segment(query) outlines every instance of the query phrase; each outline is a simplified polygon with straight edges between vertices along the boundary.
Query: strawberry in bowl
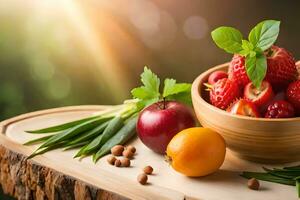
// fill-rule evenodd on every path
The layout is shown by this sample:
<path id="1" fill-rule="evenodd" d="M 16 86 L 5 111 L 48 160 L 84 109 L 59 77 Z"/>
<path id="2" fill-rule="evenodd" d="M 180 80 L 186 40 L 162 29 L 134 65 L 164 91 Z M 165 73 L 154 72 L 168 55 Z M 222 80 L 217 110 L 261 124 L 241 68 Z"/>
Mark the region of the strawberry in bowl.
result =
<path id="1" fill-rule="evenodd" d="M 228 147 L 232 153 L 243 159 L 265 163 L 277 163 L 294 162 L 300 160 L 300 115 L 299 111 L 300 105 L 300 80 L 296 80 L 299 75 L 295 61 L 290 52 L 274 44 L 279 33 L 280 22 L 273 20 L 266 20 L 256 25 L 250 32 L 246 40 L 237 29 L 230 27 L 221 27 L 212 31 L 212 37 L 217 46 L 229 53 L 233 54 L 232 60 L 228 63 L 216 66 L 204 72 L 195 79 L 192 86 L 192 97 L 194 109 L 197 117 L 202 126 L 210 128 L 221 134 L 224 138 Z M 208 81 L 209 77 L 216 73 L 218 70 L 228 74 L 227 78 L 221 78 L 212 83 Z"/>
<path id="2" fill-rule="evenodd" d="M 273 20 L 266 20 L 255 26 L 249 33 L 248 40 L 244 39 L 242 35 L 237 29 L 230 27 L 220 27 L 212 31 L 212 37 L 217 46 L 229 53 L 233 54 L 233 58 L 229 64 L 227 73 L 229 78 L 216 79 L 223 76 L 226 77 L 226 73 L 218 71 L 211 73 L 208 79 L 208 83 L 213 85 L 210 91 L 210 103 L 215 106 L 221 109 L 226 110 L 232 114 L 243 115 L 253 117 L 280 118 L 290 118 L 296 116 L 289 114 L 278 115 L 266 114 L 268 107 L 276 101 L 279 94 L 285 94 L 283 99 L 287 98 L 290 104 L 299 115 L 300 103 L 299 89 L 300 83 L 295 82 L 298 76 L 295 60 L 290 52 L 283 48 L 274 45 L 279 33 L 280 22 Z M 231 112 L 234 102 L 240 107 L 245 105 L 253 107 L 260 112 L 253 115 L 246 112 Z M 240 97 L 247 101 L 235 102 Z M 237 86 L 240 92 L 235 91 Z M 284 103 L 278 105 L 287 105 Z M 229 104 L 232 107 L 229 109 Z M 243 94 L 241 97 L 239 93 Z"/>
<path id="3" fill-rule="evenodd" d="M 249 101 L 253 103 L 257 106 L 259 107 L 265 105 L 269 102 L 271 101 L 274 96 L 273 90 L 271 84 L 267 81 L 263 81 L 261 84 L 260 88 L 255 87 L 253 83 L 251 83 L 251 82 L 246 85 L 244 89 L 244 98 Z"/>
<path id="4" fill-rule="evenodd" d="M 227 112 L 231 113 L 232 114 L 247 116 L 252 117 L 260 117 L 260 114 L 255 104 L 247 100 L 243 99 L 238 99 L 240 100 L 235 101 L 232 105 L 227 108 Z"/>
<path id="5" fill-rule="evenodd" d="M 300 112 L 300 80 L 298 80 L 292 83 L 288 86 L 286 95 L 289 101 L 293 104 L 295 108 L 297 113 L 299 114 Z"/>

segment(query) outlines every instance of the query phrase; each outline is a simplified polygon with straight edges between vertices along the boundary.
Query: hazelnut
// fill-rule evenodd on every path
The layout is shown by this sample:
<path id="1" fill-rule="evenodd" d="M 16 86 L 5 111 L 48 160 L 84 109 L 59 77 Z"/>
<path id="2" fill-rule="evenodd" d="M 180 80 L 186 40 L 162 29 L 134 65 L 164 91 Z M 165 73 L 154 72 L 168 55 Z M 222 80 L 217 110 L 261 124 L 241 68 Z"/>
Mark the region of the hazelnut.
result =
<path id="1" fill-rule="evenodd" d="M 121 165 L 121 161 L 118 159 L 116 159 L 114 164 L 116 167 L 120 167 Z"/>
<path id="2" fill-rule="evenodd" d="M 148 179 L 147 175 L 143 173 L 143 174 L 138 175 L 137 179 L 140 184 L 145 185 L 146 184 Z"/>
<path id="3" fill-rule="evenodd" d="M 124 147 L 121 145 L 117 145 L 111 148 L 111 153 L 115 156 L 121 156 L 124 150 Z"/>
<path id="4" fill-rule="evenodd" d="M 254 178 L 252 178 L 248 180 L 248 188 L 252 189 L 253 190 L 258 190 L 260 186 L 260 184 L 258 180 Z"/>
<path id="5" fill-rule="evenodd" d="M 130 145 L 125 148 L 130 151 L 134 154 L 136 152 L 136 148 L 134 146 Z"/>
<path id="6" fill-rule="evenodd" d="M 154 169 L 150 166 L 146 166 L 143 170 L 145 174 L 149 174 L 148 175 L 152 174 L 153 170 Z"/>
<path id="7" fill-rule="evenodd" d="M 107 162 L 112 165 L 114 165 L 114 164 L 116 160 L 116 158 L 112 155 L 111 155 L 107 158 Z"/>
<path id="8" fill-rule="evenodd" d="M 132 151 L 125 149 L 127 150 L 124 150 L 122 154 L 123 154 L 123 156 L 129 159 L 133 158 L 134 153 L 133 155 Z"/>
<path id="9" fill-rule="evenodd" d="M 124 167 L 129 167 L 130 165 L 130 160 L 128 158 L 125 158 L 121 159 L 121 166 Z"/>

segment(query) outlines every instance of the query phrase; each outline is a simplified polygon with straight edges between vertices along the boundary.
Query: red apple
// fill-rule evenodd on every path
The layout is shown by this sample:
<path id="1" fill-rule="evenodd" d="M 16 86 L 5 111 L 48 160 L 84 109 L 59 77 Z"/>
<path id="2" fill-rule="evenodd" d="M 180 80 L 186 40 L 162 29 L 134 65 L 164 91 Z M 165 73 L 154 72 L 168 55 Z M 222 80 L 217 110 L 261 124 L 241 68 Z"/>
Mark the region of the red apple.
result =
<path id="1" fill-rule="evenodd" d="M 168 144 L 173 137 L 175 135 L 182 130 L 187 128 L 194 127 L 196 123 L 192 112 L 190 108 L 183 104 L 175 101 L 160 101 L 149 106 L 144 109 L 140 114 L 137 123 L 137 132 L 139 137 L 144 144 L 151 149 L 156 152 L 164 155 Z"/>

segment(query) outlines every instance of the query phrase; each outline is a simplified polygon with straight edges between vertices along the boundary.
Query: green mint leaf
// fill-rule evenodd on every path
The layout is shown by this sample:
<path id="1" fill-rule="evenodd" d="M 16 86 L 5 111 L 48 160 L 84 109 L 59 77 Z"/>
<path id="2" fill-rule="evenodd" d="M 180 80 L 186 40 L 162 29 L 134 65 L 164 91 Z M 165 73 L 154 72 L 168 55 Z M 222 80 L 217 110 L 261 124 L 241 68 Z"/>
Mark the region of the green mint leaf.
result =
<path id="1" fill-rule="evenodd" d="M 251 31 L 248 37 L 249 41 L 256 47 L 258 47 L 262 49 L 264 51 L 271 47 L 275 42 L 277 38 L 279 33 L 280 21 L 272 20 L 265 20 L 256 25 Z"/>
<path id="2" fill-rule="evenodd" d="M 144 86 L 140 86 L 142 87 L 134 88 L 131 92 L 131 93 L 133 96 L 134 97 L 140 99 L 144 99 L 153 98 L 157 96 L 157 93 L 154 91 L 150 90 Z"/>
<path id="3" fill-rule="evenodd" d="M 144 71 L 141 75 L 141 80 L 145 87 L 157 93 L 159 93 L 160 80 L 157 76 L 157 75 L 152 72 L 151 70 L 146 67 L 144 67 Z"/>
<path id="4" fill-rule="evenodd" d="M 250 51 L 248 50 L 242 49 L 244 50 L 242 50 L 237 54 L 244 56 L 245 57 L 250 54 Z"/>
<path id="5" fill-rule="evenodd" d="M 134 98 L 137 98 L 142 100 L 155 99 L 159 99 L 160 95 L 159 90 L 160 80 L 151 70 L 146 67 L 145 66 L 144 71 L 141 75 L 141 80 L 144 86 L 139 87 L 132 90 L 131 93 Z"/>
<path id="6" fill-rule="evenodd" d="M 171 95 L 167 97 L 166 96 L 166 100 L 175 100 L 185 104 L 188 105 L 192 106 L 191 93 L 190 91 L 185 91 L 187 92 L 182 92 L 177 94 Z"/>
<path id="7" fill-rule="evenodd" d="M 183 83 L 176 83 L 176 80 L 174 79 L 165 79 L 164 84 L 163 96 L 164 98 L 168 96 L 184 92 L 190 92 L 191 90 L 191 84 Z"/>
<path id="8" fill-rule="evenodd" d="M 243 50 L 245 50 L 252 51 L 254 48 L 253 44 L 246 40 L 242 40 L 242 46 Z"/>
<path id="9" fill-rule="evenodd" d="M 249 78 L 257 89 L 258 88 L 261 86 L 261 83 L 265 77 L 267 70 L 267 62 L 266 58 L 264 54 L 256 54 L 256 56 L 252 57 L 249 54 L 246 58 L 246 71 Z"/>
<path id="10" fill-rule="evenodd" d="M 146 67 L 145 66 L 144 71 L 141 75 L 141 80 L 143 84 L 142 86 L 135 88 L 131 91 L 132 96 L 138 100 L 137 106 L 142 109 L 143 108 L 149 105 L 159 101 L 162 97 L 168 100 L 175 100 L 190 105 L 192 105 L 191 96 L 191 84 L 185 83 L 176 83 L 176 79 L 165 79 L 164 84 L 164 86 L 163 95 L 160 94 L 159 89 L 160 84 L 160 80 L 151 70 Z"/>
<path id="11" fill-rule="evenodd" d="M 239 30 L 236 29 L 231 27 L 220 27 L 211 32 L 211 34 L 212 38 L 218 47 L 225 50 L 226 52 L 234 54 L 235 53 L 239 53 L 242 49 L 243 51 L 242 44 L 242 35 Z"/>
<path id="12" fill-rule="evenodd" d="M 253 44 L 246 40 L 242 40 L 242 46 L 243 50 L 240 51 L 239 54 L 245 57 L 249 55 L 251 56 L 249 57 L 254 57 L 256 54 L 255 50 L 254 52 L 254 48 Z"/>
<path id="13" fill-rule="evenodd" d="M 254 51 L 250 51 L 249 54 L 250 57 L 255 57 L 257 53 Z"/>
<path id="14" fill-rule="evenodd" d="M 159 101 L 159 98 L 149 98 L 151 99 L 146 99 L 138 101 L 137 106 L 137 107 L 141 109 L 145 107 L 150 105 Z"/>

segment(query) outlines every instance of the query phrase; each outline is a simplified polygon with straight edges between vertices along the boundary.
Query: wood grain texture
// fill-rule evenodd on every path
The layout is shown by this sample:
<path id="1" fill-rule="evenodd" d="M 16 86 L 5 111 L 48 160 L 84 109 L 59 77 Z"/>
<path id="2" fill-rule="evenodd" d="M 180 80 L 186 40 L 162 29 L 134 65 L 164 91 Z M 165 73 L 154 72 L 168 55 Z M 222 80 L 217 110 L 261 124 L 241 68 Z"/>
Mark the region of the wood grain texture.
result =
<path id="1" fill-rule="evenodd" d="M 246 186 L 247 181 L 239 176 L 241 171 L 261 171 L 261 165 L 239 159 L 227 150 L 225 162 L 219 171 L 209 176 L 198 178 L 188 178 L 176 172 L 164 161 L 164 157 L 154 153 L 145 147 L 137 138 L 129 142 L 136 147 L 137 152 L 130 168 L 117 168 L 110 165 L 106 162 L 106 157 L 100 159 L 98 163 L 94 164 L 89 157 L 81 160 L 73 159 L 74 150 L 67 151 L 55 150 L 28 160 L 24 159 L 35 150 L 38 146 L 23 146 L 22 143 L 38 136 L 26 133 L 23 130 L 45 127 L 89 116 L 94 112 L 106 108 L 104 107 L 79 106 L 77 107 L 53 109 L 26 114 L 0 123 L 0 128 L 3 134 L 0 134 L 0 183 L 3 187 L 5 192 L 15 196 L 19 199 L 121 199 L 131 199 L 138 200 L 142 199 L 177 200 L 191 200 L 197 199 L 212 200 L 217 199 L 230 200 L 241 199 L 245 200 L 260 199 L 271 199 L 275 200 L 286 199 L 297 199 L 294 187 L 263 182 L 261 191 L 250 191 Z M 151 165 L 154 169 L 154 175 L 149 176 L 149 184 L 142 186 L 136 181 L 136 177 L 146 165 Z M 267 167 L 281 167 L 277 165 L 267 165 Z"/>
<path id="2" fill-rule="evenodd" d="M 36 199 L 40 200 L 47 199 L 76 200 L 98 200 L 102 199 L 111 200 L 125 200 L 127 198 L 114 193 L 110 191 L 105 191 L 88 184 L 69 176 L 65 175 L 47 167 L 41 165 L 30 160 L 26 160 L 26 156 L 15 152 L 1 145 L 0 148 L 0 183 L 3 189 L 4 193 L 8 194 L 20 200 L 27 200 Z"/>
<path id="3" fill-rule="evenodd" d="M 226 63 L 215 67 L 203 73 L 193 82 L 192 91 L 192 96 L 194 108 L 198 119 L 203 126 L 211 128 L 222 134 L 226 141 L 227 145 L 235 154 L 241 158 L 257 162 L 268 163 L 282 163 L 300 161 L 300 117 L 294 118 L 280 119 L 253 118 L 239 115 L 233 115 L 227 112 L 217 108 L 208 103 L 208 94 L 203 83 L 207 82 L 208 77 L 213 71 L 220 70 L 227 71 L 228 63 Z"/>
<path id="4" fill-rule="evenodd" d="M 27 160 L 25 155 L 17 152 L 13 151 L 14 144 L 2 137 L 0 148 L 0 183 L 3 189 L 4 193 L 8 194 L 21 200 L 39 199 L 44 200 L 42 199 L 81 200 L 98 200 L 102 199 L 111 200 L 125 200 L 129 198 L 114 193 L 110 191 L 106 191 L 83 182 L 73 177 L 62 174 L 53 169 L 43 166 L 32 160 Z M 102 110 L 110 106 L 74 106 L 69 107 L 33 112 L 29 114 L 25 114 L 2 122 L 0 126 L 1 133 L 4 133 L 8 126 L 19 121 L 27 119 L 34 116 L 39 116 L 48 113 L 47 114 L 71 111 L 82 110 L 89 110 L 93 111 L 98 110 Z"/>

